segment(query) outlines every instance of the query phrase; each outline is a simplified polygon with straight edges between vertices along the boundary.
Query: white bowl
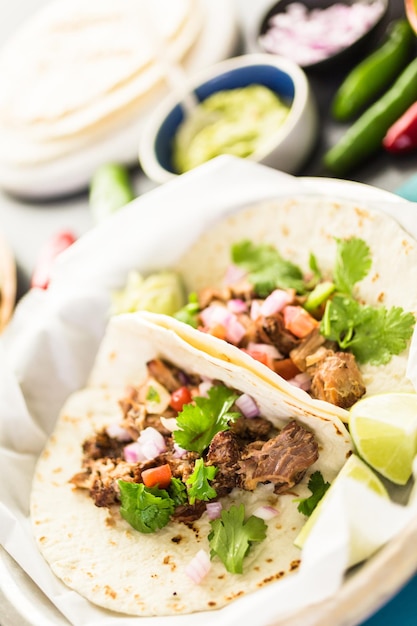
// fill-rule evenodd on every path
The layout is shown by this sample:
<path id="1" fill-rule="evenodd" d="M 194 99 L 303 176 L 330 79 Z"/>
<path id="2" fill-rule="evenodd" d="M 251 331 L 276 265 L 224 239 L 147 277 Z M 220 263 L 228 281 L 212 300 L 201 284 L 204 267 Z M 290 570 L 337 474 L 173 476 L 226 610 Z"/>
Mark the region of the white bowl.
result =
<path id="1" fill-rule="evenodd" d="M 291 174 L 296 174 L 304 163 L 314 146 L 318 133 L 318 119 L 316 106 L 307 77 L 303 70 L 290 60 L 270 54 L 247 54 L 226 60 L 210 67 L 191 78 L 184 91 L 194 91 L 200 102 L 213 93 L 227 89 L 239 88 L 254 84 L 259 84 L 269 87 L 290 104 L 290 111 L 284 123 L 270 139 L 267 145 L 253 153 L 247 158 Z M 172 92 L 161 103 L 149 117 L 145 128 L 141 136 L 139 147 L 139 160 L 144 173 L 152 180 L 158 183 L 163 183 L 178 176 L 172 164 L 172 143 L 178 128 L 184 117 L 181 105 L 181 96 L 179 92 Z"/>

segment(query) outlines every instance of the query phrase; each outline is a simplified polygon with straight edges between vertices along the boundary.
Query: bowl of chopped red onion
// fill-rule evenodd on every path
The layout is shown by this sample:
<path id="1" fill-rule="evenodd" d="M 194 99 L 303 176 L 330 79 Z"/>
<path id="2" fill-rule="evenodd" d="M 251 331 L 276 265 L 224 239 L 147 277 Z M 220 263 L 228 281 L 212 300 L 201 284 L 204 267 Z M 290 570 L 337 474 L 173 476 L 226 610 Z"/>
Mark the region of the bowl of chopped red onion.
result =
<path id="1" fill-rule="evenodd" d="M 304 69 L 319 69 L 354 59 L 375 37 L 388 9 L 388 0 L 341 0 L 337 2 L 329 0 L 281 0 L 271 6 L 261 21 L 259 30 L 258 45 L 262 52 L 284 56 L 291 59 Z"/>

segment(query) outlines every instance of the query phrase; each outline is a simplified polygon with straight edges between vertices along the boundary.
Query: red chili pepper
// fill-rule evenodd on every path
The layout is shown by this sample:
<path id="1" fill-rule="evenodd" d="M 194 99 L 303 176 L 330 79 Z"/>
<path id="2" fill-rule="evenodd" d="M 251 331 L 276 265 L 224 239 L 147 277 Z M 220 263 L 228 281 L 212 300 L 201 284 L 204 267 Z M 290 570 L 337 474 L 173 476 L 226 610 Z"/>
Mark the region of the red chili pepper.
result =
<path id="1" fill-rule="evenodd" d="M 392 125 L 388 130 L 383 140 L 383 145 L 386 150 L 393 153 L 404 153 L 417 149 L 417 102 L 415 102 Z"/>
<path id="2" fill-rule="evenodd" d="M 50 274 L 55 258 L 77 240 L 74 234 L 68 231 L 60 231 L 52 236 L 42 247 L 38 256 L 31 280 L 31 287 L 35 287 L 45 289 L 48 287 L 50 279 Z"/>

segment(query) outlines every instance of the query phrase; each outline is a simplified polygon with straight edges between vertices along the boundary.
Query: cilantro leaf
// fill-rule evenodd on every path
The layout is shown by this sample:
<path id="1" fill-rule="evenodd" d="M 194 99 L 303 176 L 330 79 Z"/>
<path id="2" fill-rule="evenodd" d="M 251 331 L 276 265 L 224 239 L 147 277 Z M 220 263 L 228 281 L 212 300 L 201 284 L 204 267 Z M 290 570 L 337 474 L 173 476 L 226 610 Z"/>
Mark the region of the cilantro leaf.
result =
<path id="1" fill-rule="evenodd" d="M 170 484 L 167 489 L 168 494 L 174 502 L 174 506 L 178 506 L 188 502 L 188 499 L 186 487 L 182 481 L 178 478 L 172 476 Z"/>
<path id="2" fill-rule="evenodd" d="M 188 302 L 180 309 L 173 315 L 174 318 L 191 326 L 194 328 L 198 328 L 198 315 L 200 310 L 197 293 L 193 292 L 188 295 Z"/>
<path id="3" fill-rule="evenodd" d="M 371 267 L 372 261 L 369 247 L 364 240 L 354 237 L 347 239 L 343 239 L 335 238 L 337 245 L 335 266 L 333 272 L 333 280 L 336 285 L 337 290 L 342 293 L 351 294 L 354 284 L 362 280 L 368 273 Z"/>
<path id="4" fill-rule="evenodd" d="M 325 312 L 321 324 L 321 332 L 327 338 L 337 342 L 342 350 L 348 350 L 353 353 L 359 363 L 369 363 L 375 365 L 382 365 L 388 363 L 393 355 L 399 354 L 406 348 L 408 340 L 412 337 L 415 319 L 412 313 L 406 312 L 400 307 L 393 307 L 389 310 L 383 306 L 377 308 L 361 304 L 351 298 L 337 295 L 332 300 L 327 302 Z"/>
<path id="5" fill-rule="evenodd" d="M 147 392 L 146 399 L 147 401 L 152 402 L 159 403 L 161 400 L 160 396 L 156 388 L 150 385 Z"/>
<path id="6" fill-rule="evenodd" d="M 212 559 L 217 555 L 223 563 L 228 571 L 232 573 L 242 573 L 243 569 L 243 561 L 253 542 L 259 542 L 265 539 L 267 526 L 263 519 L 251 515 L 245 522 L 245 513 L 244 504 L 238 506 L 232 505 L 229 510 L 223 510 L 220 518 L 214 520 L 210 522 L 212 529 L 208 537 L 210 545 L 210 554 Z"/>
<path id="7" fill-rule="evenodd" d="M 213 480 L 217 472 L 218 468 L 214 466 L 208 466 L 204 465 L 203 459 L 200 458 L 196 460 L 193 473 L 189 477 L 186 482 L 188 489 L 188 496 L 190 504 L 194 504 L 196 499 L 204 501 L 208 501 L 216 497 L 217 493 L 214 488 L 209 485 L 208 481 Z"/>
<path id="8" fill-rule="evenodd" d="M 303 499 L 298 499 L 299 503 L 297 510 L 301 513 L 307 516 L 310 516 L 330 486 L 330 483 L 324 481 L 323 477 L 320 471 L 315 471 L 310 477 L 308 484 L 308 488 L 312 493 L 312 495 Z"/>
<path id="9" fill-rule="evenodd" d="M 213 385 L 208 392 L 208 397 L 194 397 L 195 404 L 185 404 L 182 411 L 177 415 L 177 424 L 180 429 L 173 431 L 173 437 L 176 443 L 184 449 L 197 452 L 200 454 L 208 447 L 215 433 L 229 429 L 229 422 L 234 420 L 241 414 L 234 412 L 228 412 L 239 395 L 223 385 Z"/>
<path id="10" fill-rule="evenodd" d="M 141 483 L 131 483 L 123 480 L 119 480 L 121 504 L 120 511 L 121 516 L 135 529 L 143 533 L 151 533 L 165 526 L 169 521 L 175 507 L 174 501 L 169 496 L 167 491 L 156 488 L 147 488 Z"/>
<path id="11" fill-rule="evenodd" d="M 258 296 L 265 297 L 278 287 L 283 288 L 294 288 L 298 293 L 302 293 L 306 290 L 301 269 L 290 261 L 285 260 L 273 246 L 265 244 L 255 245 L 247 239 L 233 245 L 231 250 L 232 260 L 234 264 L 245 269 L 248 273 L 248 279 L 253 285 Z"/>

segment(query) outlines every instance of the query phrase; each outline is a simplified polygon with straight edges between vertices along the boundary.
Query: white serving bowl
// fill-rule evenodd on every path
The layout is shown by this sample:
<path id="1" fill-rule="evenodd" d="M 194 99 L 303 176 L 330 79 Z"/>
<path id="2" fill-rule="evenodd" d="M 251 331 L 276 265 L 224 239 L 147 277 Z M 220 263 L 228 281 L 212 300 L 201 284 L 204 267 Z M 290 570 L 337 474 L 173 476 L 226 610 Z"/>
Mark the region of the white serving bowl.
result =
<path id="1" fill-rule="evenodd" d="M 246 158 L 291 174 L 297 174 L 313 149 L 318 133 L 318 119 L 315 101 L 310 88 L 309 82 L 303 70 L 290 60 L 269 54 L 246 54 L 223 61 L 208 68 L 193 76 L 187 83 L 185 93 L 194 91 L 199 102 L 216 92 L 228 89 L 241 88 L 253 84 L 261 84 L 273 90 L 290 105 L 290 111 L 282 126 L 272 135 L 264 146 Z M 146 126 L 140 138 L 139 151 L 139 160 L 144 173 L 154 182 L 163 183 L 178 176 L 172 164 L 172 144 L 178 128 L 185 116 L 181 104 L 184 90 L 170 93 L 148 118 Z"/>

